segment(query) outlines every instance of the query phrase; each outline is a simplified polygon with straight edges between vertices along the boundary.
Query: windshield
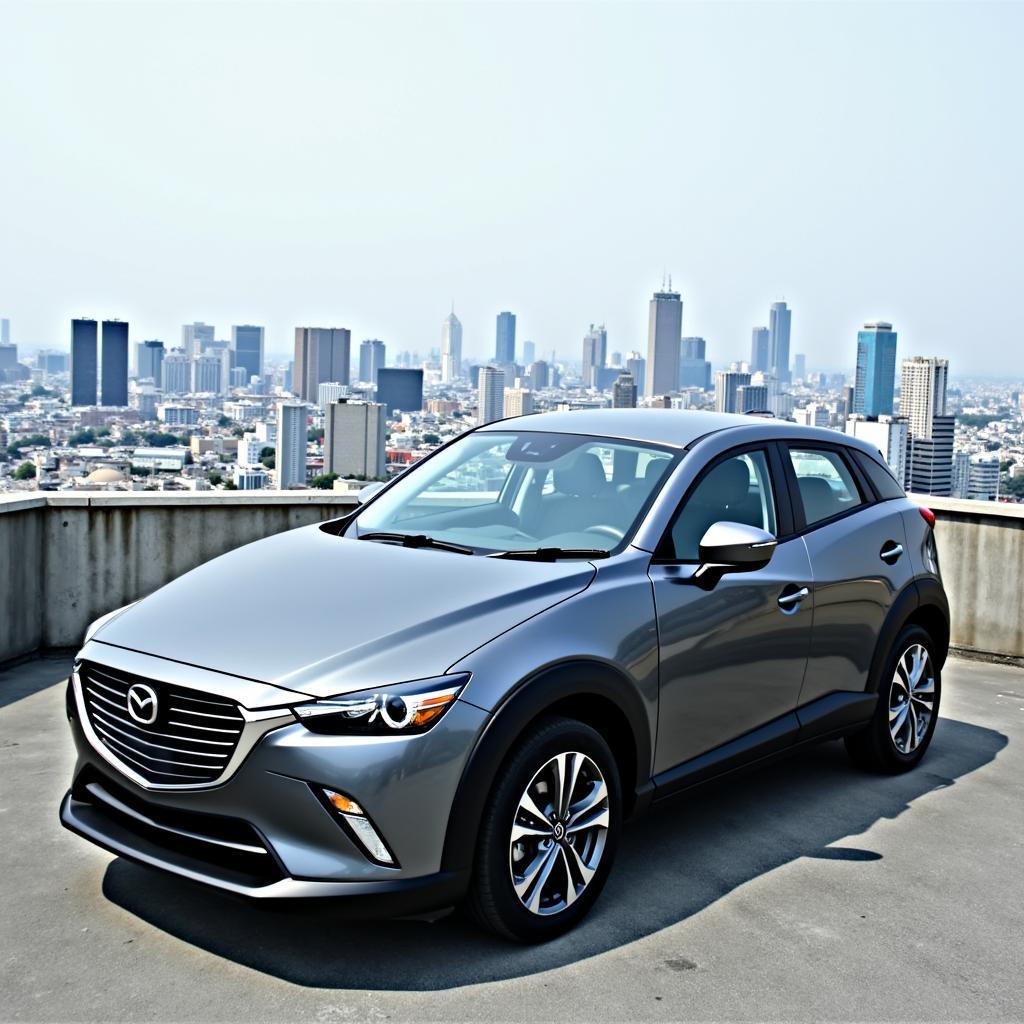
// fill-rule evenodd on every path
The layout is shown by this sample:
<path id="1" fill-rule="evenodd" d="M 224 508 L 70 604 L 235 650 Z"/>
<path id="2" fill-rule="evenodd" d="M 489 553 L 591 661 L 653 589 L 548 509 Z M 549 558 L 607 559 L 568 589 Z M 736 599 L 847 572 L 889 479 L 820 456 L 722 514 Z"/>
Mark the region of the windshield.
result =
<path id="1" fill-rule="evenodd" d="M 479 552 L 524 551 L 540 548 L 585 549 L 612 552 L 634 533 L 641 517 L 678 456 L 654 445 L 587 436 L 521 431 L 470 433 L 404 475 L 356 517 L 349 536 L 381 532 L 428 536 L 436 540 L 468 546 Z"/>

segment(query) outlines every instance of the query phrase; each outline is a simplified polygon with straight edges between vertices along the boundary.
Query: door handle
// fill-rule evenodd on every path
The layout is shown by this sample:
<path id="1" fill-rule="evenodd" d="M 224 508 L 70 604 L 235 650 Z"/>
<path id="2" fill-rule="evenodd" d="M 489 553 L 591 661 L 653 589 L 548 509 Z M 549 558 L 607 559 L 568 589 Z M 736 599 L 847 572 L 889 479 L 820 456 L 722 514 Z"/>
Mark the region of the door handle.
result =
<path id="1" fill-rule="evenodd" d="M 777 598 L 777 603 L 784 613 L 791 613 L 796 611 L 803 599 L 809 596 L 810 590 L 806 586 L 789 592 L 785 592 Z"/>
<path id="2" fill-rule="evenodd" d="M 880 552 L 880 558 L 888 564 L 892 565 L 898 560 L 905 550 L 902 545 L 888 540 L 883 546 Z"/>

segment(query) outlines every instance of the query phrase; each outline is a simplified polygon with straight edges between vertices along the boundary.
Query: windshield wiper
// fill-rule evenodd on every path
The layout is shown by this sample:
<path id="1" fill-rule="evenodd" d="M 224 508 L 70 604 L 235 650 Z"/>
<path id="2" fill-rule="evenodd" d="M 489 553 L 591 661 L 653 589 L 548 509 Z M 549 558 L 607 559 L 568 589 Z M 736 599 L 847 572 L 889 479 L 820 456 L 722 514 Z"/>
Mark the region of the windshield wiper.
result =
<path id="1" fill-rule="evenodd" d="M 378 531 L 360 534 L 357 539 L 362 540 L 376 540 L 396 542 L 407 548 L 433 548 L 461 554 L 474 555 L 474 548 L 433 538 L 425 535 L 407 534 L 396 532 L 382 532 Z"/>
<path id="2" fill-rule="evenodd" d="M 603 549 L 575 549 L 555 547 L 543 547 L 535 549 L 515 550 L 500 551 L 487 557 L 516 560 L 551 562 L 561 559 L 577 559 L 608 558 L 610 553 Z"/>

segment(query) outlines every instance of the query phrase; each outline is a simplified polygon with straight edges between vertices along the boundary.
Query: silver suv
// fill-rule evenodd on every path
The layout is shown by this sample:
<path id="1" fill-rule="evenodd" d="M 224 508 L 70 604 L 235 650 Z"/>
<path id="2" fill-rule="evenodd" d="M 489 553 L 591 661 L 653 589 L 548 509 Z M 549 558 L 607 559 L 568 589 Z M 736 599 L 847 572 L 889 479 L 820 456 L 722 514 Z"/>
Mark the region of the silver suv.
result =
<path id="1" fill-rule="evenodd" d="M 484 925 L 512 939 L 542 941 L 576 924 L 593 905 L 610 872 L 623 821 L 704 781 L 821 740 L 843 736 L 854 762 L 871 770 L 897 773 L 917 765 L 935 732 L 949 628 L 929 511 L 909 502 L 877 451 L 849 436 L 766 419 L 658 409 L 545 414 L 493 423 L 462 435 L 372 495 L 350 516 L 273 536 L 220 557 L 90 627 L 69 683 L 67 709 L 78 750 L 73 782 L 59 813 L 66 827 L 119 855 L 252 898 L 337 896 L 364 914 L 405 915 L 461 904 Z"/>

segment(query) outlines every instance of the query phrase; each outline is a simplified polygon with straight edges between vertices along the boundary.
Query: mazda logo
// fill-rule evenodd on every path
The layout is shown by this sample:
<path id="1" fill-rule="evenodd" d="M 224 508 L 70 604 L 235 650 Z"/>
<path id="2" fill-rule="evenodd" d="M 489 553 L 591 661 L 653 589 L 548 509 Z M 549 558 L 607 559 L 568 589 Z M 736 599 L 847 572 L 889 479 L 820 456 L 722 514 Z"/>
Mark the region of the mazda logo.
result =
<path id="1" fill-rule="evenodd" d="M 127 709 L 131 718 L 143 725 L 152 725 L 156 720 L 158 713 L 158 702 L 156 692 L 146 684 L 134 684 L 127 692 Z"/>

